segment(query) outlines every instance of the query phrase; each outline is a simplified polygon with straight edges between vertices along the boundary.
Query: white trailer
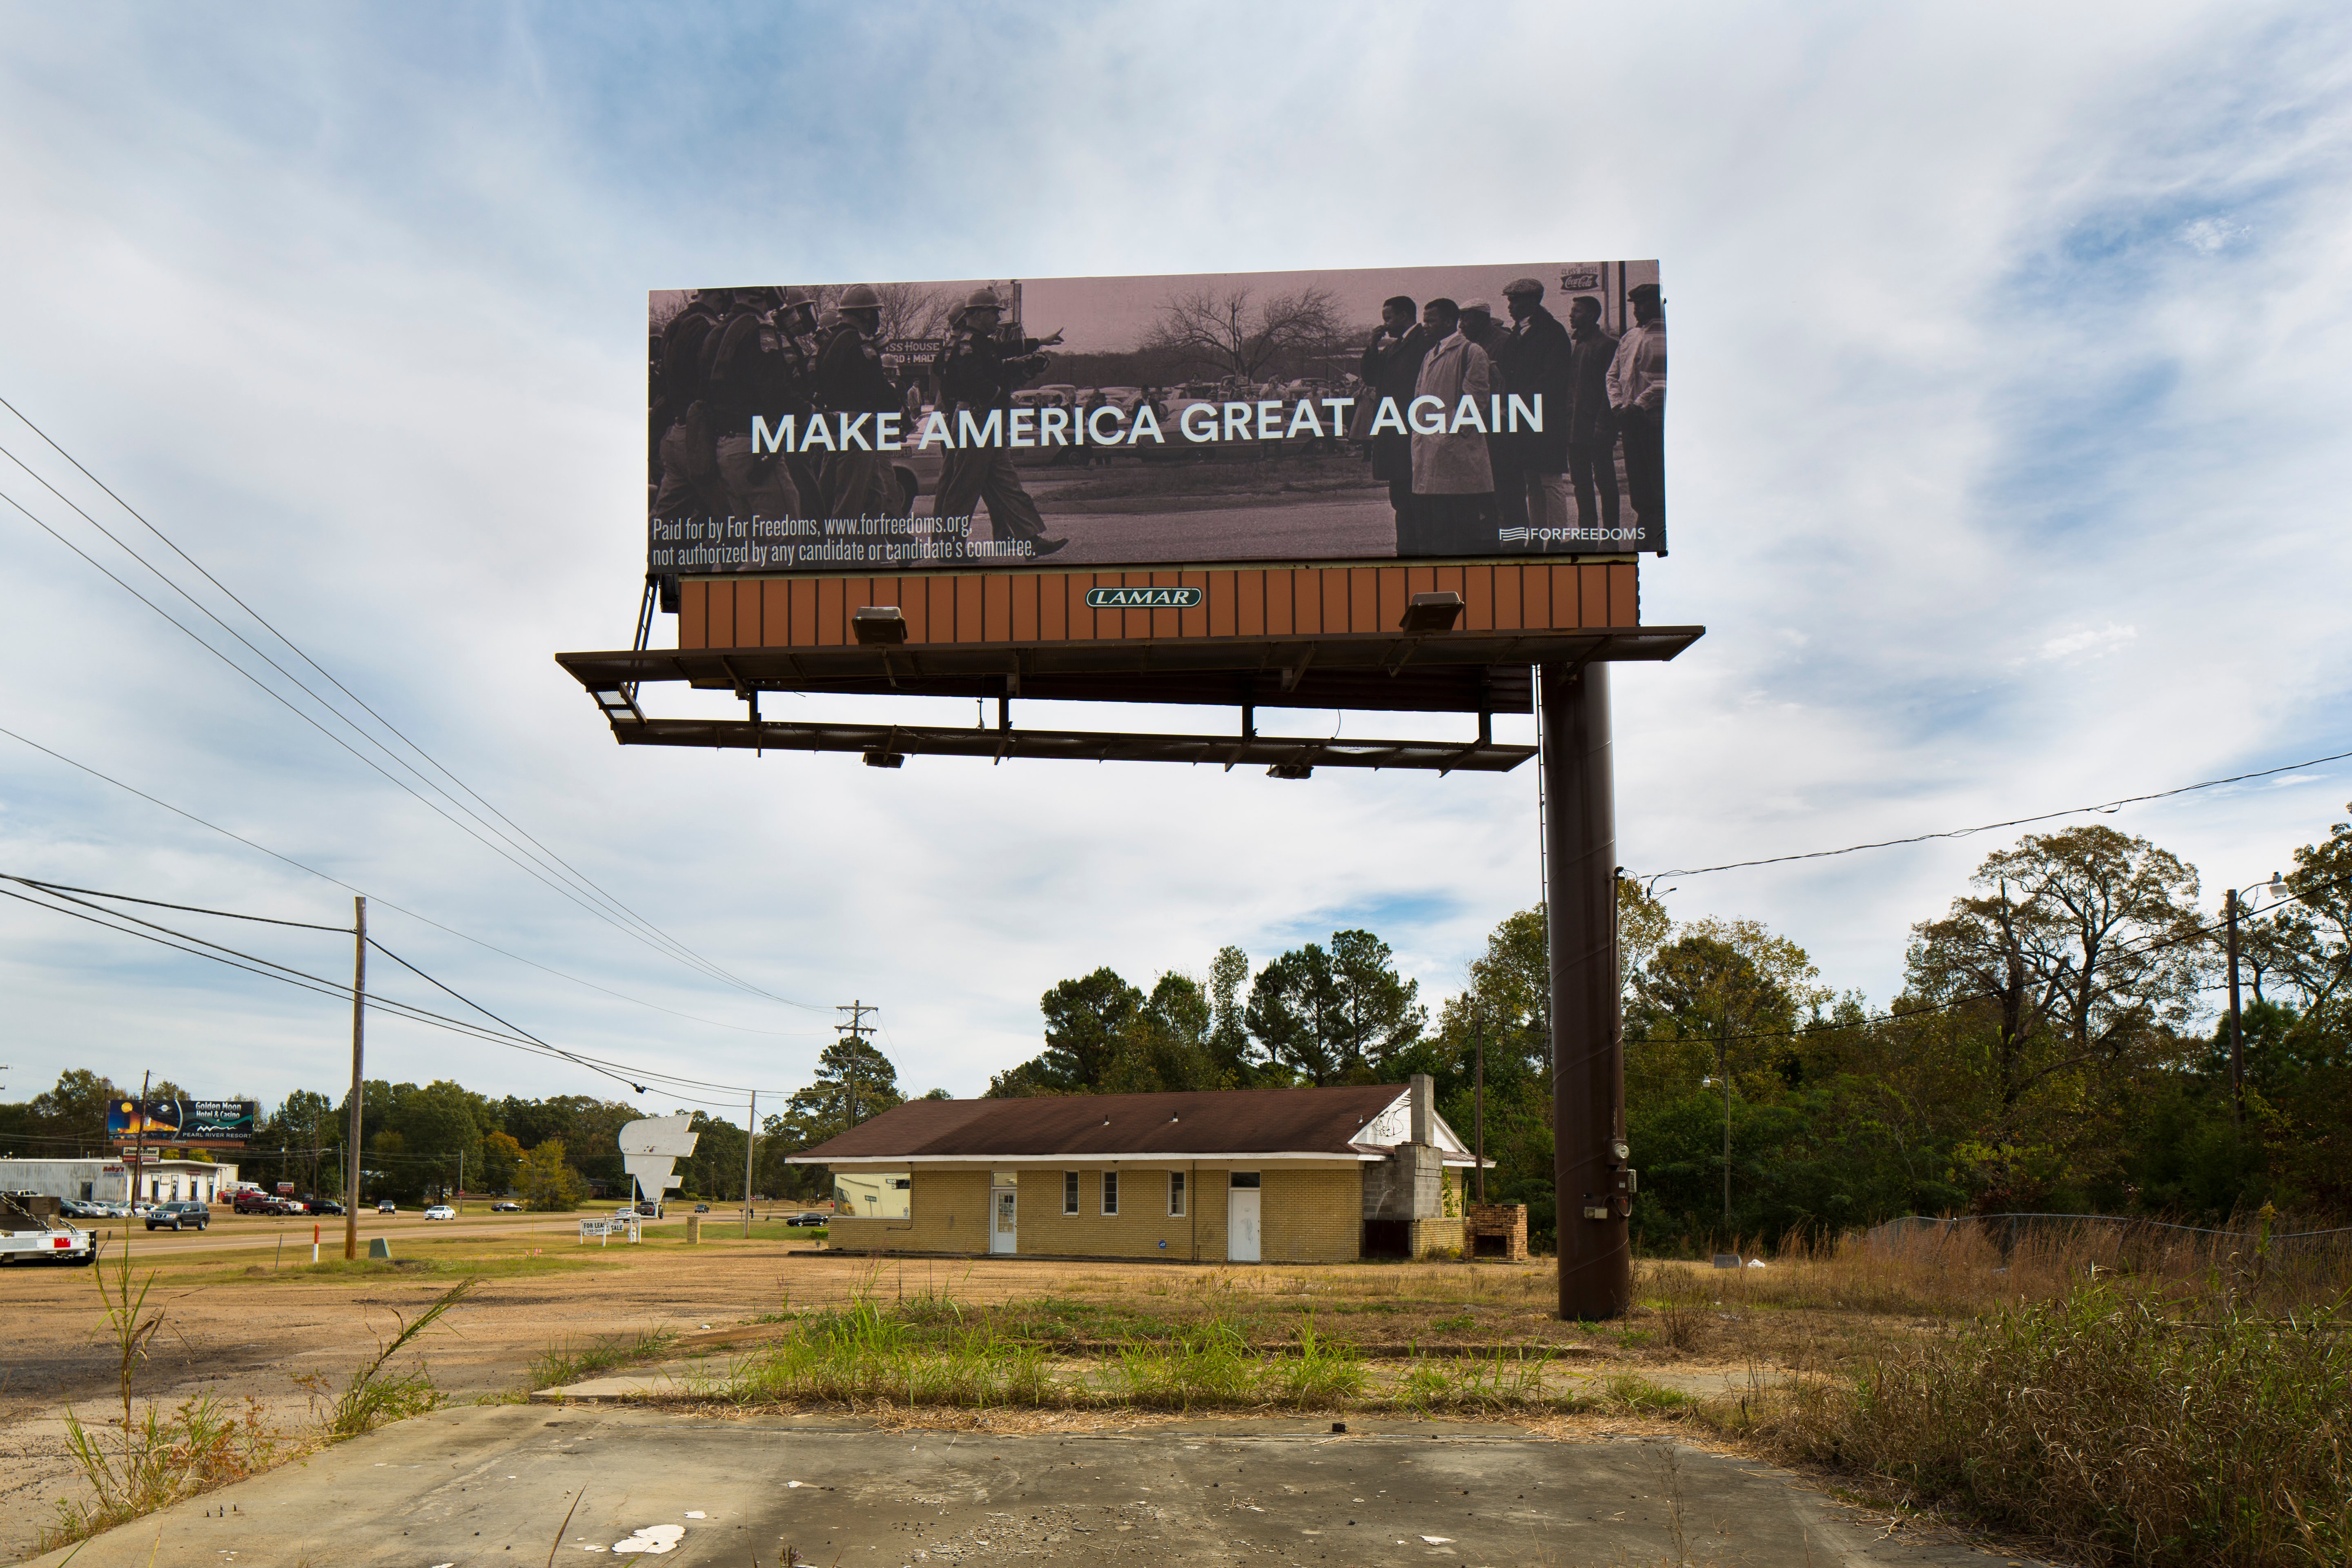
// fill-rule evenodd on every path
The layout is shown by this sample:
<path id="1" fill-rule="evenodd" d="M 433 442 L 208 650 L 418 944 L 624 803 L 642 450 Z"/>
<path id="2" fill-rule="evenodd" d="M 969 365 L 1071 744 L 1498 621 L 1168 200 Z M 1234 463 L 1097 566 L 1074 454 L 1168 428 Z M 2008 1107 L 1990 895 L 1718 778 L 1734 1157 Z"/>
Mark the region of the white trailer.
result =
<path id="1" fill-rule="evenodd" d="M 85 1267 L 95 1261 L 97 1250 L 93 1233 L 70 1226 L 60 1218 L 58 1201 L 53 1196 L 26 1194 L 0 1194 L 0 1265 L 38 1261 Z"/>

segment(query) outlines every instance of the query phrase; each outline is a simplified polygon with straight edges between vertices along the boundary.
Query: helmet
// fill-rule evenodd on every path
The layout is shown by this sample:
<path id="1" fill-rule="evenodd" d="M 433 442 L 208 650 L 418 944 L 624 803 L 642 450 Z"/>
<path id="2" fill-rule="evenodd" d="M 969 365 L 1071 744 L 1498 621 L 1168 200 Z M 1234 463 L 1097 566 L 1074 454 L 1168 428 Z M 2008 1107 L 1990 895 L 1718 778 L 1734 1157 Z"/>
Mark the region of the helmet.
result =
<path id="1" fill-rule="evenodd" d="M 805 289 L 796 287 L 785 287 L 782 292 L 781 303 L 782 308 L 790 309 L 814 304 L 814 297 Z"/>
<path id="2" fill-rule="evenodd" d="M 848 287 L 840 297 L 836 308 L 845 311 L 855 310 L 881 309 L 882 302 L 876 289 L 871 285 L 858 284 Z"/>
<path id="3" fill-rule="evenodd" d="M 1002 310 L 1003 303 L 992 289 L 982 288 L 972 292 L 967 299 L 963 306 L 966 310 L 985 309 Z"/>

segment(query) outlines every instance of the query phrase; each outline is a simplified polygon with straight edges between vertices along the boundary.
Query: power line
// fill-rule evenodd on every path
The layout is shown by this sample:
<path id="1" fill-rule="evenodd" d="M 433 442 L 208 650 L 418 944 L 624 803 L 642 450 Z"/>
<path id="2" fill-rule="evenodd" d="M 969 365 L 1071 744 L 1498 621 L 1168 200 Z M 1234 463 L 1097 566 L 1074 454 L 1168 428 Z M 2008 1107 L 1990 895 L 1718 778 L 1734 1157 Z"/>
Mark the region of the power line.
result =
<path id="1" fill-rule="evenodd" d="M 1668 877 L 1694 876 L 1727 870 L 1838 857 L 1865 850 L 1959 837 L 2084 814 L 2111 812 L 2127 805 L 2145 803 L 2241 782 L 2288 773 L 2352 757 L 2352 750 L 2300 763 L 2193 784 L 2155 793 L 1984 825 L 1846 846 L 1842 847 L 1646 874 L 1638 879 L 1649 887 Z"/>
<path id="2" fill-rule="evenodd" d="M 532 866 L 526 866 L 506 848 L 489 842 L 399 780 L 387 773 L 383 776 L 444 816 L 446 819 L 531 874 L 540 875 L 535 866 L 540 858 L 555 866 L 591 895 L 625 917 L 625 924 L 604 910 L 587 904 L 601 917 L 650 943 L 709 977 L 779 1003 L 810 1011 L 822 1011 L 811 1005 L 780 996 L 731 973 L 657 927 L 551 850 L 486 799 L 425 749 L 373 709 L 184 551 L 149 519 L 127 502 L 19 409 L 0 397 L 0 407 L 5 407 L 54 451 L 97 487 L 264 629 L 444 777 L 483 807 L 538 852 Z M 120 548 L 215 622 L 278 673 L 378 750 L 395 762 L 515 850 L 529 853 L 440 785 L 435 784 L 331 703 L 268 656 L 146 558 L 101 524 L 74 500 L 5 447 L 0 447 L 0 455 L 4 455 Z M 11 498 L 5 498 L 19 510 L 123 588 L 226 662 L 266 691 L 270 689 L 252 675 L 128 585 Z M 576 902 L 582 901 L 570 884 L 548 883 Z M 350 750 L 349 744 L 330 734 L 330 738 Z M 270 694 L 284 703 L 284 697 L 271 690 Z M 324 734 L 331 733 L 310 720 Z M 289 703 L 289 710 L 307 719 Z"/>
<path id="3" fill-rule="evenodd" d="M 392 1012 L 394 1016 L 520 1048 L 528 1047 L 627 1083 L 640 1093 L 651 1092 L 646 1084 L 636 1083 L 637 1077 L 659 1083 L 745 1094 L 752 1092 L 751 1086 L 738 1086 L 668 1074 L 569 1050 L 539 1038 L 478 1005 L 370 938 L 369 945 L 444 992 L 512 1032 L 503 1036 L 461 1020 L 371 994 L 363 998 L 365 1005 Z M 131 935 L 141 936 L 177 951 L 208 958 L 339 998 L 350 995 L 349 988 L 336 982 L 184 932 L 109 910 L 58 890 L 61 886 L 0 872 L 0 879 L 38 889 L 53 897 L 146 930 L 138 931 L 0 890 L 5 895 Z M 350 934 L 349 928 L 271 920 L 204 907 L 173 904 L 163 906 L 196 913 L 240 919 L 256 919 L 342 935 Z M 159 901 L 79 889 L 94 897 L 155 905 Z M 151 931 L 197 946 L 192 949 L 146 934 Z M 661 1092 L 671 1098 L 693 1099 L 666 1087 Z M 729 1107 L 732 1101 L 694 1100 L 700 1104 Z M 759 1093 L 782 1092 L 763 1088 Z"/>
<path id="4" fill-rule="evenodd" d="M 266 856 L 350 892 L 370 898 L 372 901 L 499 955 L 569 982 L 637 1005 L 710 1026 L 781 1038 L 805 1038 L 804 1034 L 764 1029 L 708 1018 L 635 997 L 514 952 L 353 885 L 195 815 L 1 725 L 0 733 L 68 766 Z"/>

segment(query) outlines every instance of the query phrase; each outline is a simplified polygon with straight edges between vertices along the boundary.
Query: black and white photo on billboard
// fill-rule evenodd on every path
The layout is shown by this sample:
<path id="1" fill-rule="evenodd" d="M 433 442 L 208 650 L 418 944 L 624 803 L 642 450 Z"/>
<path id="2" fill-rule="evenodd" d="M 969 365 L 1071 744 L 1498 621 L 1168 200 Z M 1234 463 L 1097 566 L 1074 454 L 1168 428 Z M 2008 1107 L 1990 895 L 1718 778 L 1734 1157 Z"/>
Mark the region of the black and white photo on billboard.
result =
<path id="1" fill-rule="evenodd" d="M 1663 444 L 1666 329 L 1655 261 L 840 285 L 766 285 L 654 292 L 649 304 L 648 567 L 662 575 L 1052 565 L 1071 567 L 1617 556 L 1665 551 Z"/>

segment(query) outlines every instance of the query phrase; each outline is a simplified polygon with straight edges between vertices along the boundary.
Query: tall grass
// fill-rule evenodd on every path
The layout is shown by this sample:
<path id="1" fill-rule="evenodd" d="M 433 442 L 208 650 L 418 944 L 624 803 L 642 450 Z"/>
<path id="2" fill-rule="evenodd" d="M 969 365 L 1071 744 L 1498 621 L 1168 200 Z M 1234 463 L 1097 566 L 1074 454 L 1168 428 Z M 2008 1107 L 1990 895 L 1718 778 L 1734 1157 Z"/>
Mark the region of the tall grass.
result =
<path id="1" fill-rule="evenodd" d="M 675 1330 L 658 1327 L 634 1333 L 583 1341 L 570 1340 L 553 1342 L 530 1363 L 530 1387 L 541 1389 L 577 1382 L 616 1368 L 656 1360 L 667 1352 L 679 1337 Z"/>
<path id="2" fill-rule="evenodd" d="M 2168 1304 L 2147 1293 L 2085 1280 L 2052 1300 L 2000 1309 L 1969 1327 L 1882 1351 L 1846 1380 L 1794 1383 L 1785 1414 L 1764 1431 L 1791 1454 L 1879 1477 L 1925 1500 L 1955 1501 L 1980 1518 L 2061 1541 L 2093 1562 L 2185 1568 L 2223 1563 L 2265 1568 L 2346 1563 L 2352 1548 L 2352 1318 L 2333 1306 L 2275 1315 L 2224 1290 Z"/>

